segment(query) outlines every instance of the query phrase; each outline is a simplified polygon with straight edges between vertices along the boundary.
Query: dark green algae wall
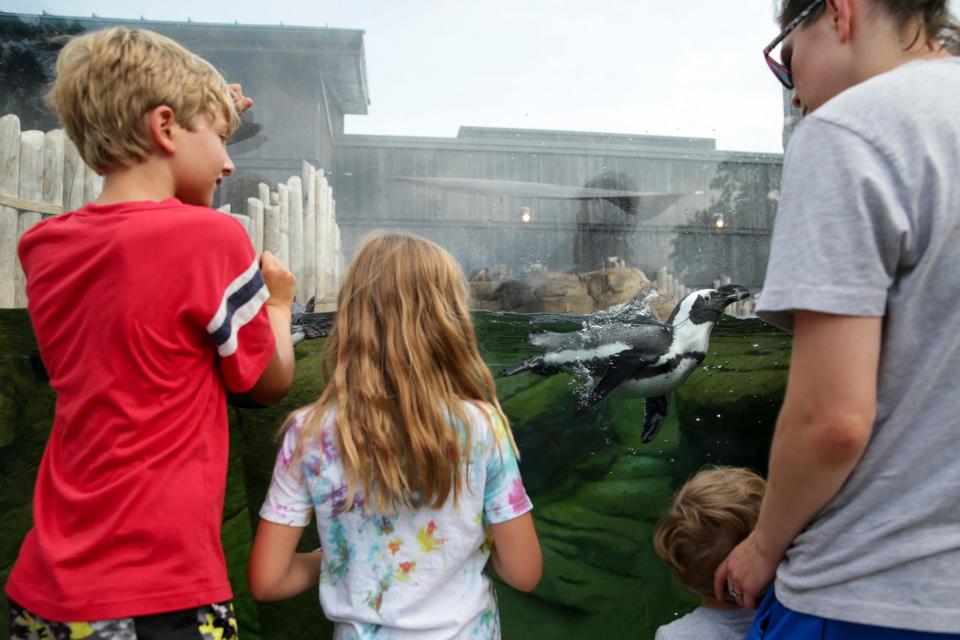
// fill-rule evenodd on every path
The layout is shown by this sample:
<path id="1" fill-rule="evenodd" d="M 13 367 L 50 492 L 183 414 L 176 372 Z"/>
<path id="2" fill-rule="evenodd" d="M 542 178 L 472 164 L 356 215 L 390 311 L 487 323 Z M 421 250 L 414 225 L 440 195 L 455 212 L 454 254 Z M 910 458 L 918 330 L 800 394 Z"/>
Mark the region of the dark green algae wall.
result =
<path id="1" fill-rule="evenodd" d="M 521 452 L 521 471 L 535 507 L 534 514 L 545 557 L 544 579 L 533 594 L 523 594 L 497 583 L 504 638 L 652 638 L 656 628 L 691 609 L 697 602 L 672 579 L 652 551 L 652 527 L 673 491 L 690 473 L 705 463 L 744 464 L 763 471 L 777 409 L 783 393 L 789 359 L 789 338 L 756 321 L 736 321 L 727 317 L 715 330 L 708 358 L 675 395 L 666 425 L 653 444 L 639 442 L 643 401 L 609 398 L 592 412 L 577 416 L 576 385 L 567 375 L 548 378 L 524 375 L 498 380 L 498 394 L 513 427 Z M 316 398 L 322 383 L 320 340 L 297 346 L 298 367 L 295 387 L 281 406 L 263 410 L 231 410 L 231 452 L 222 537 L 235 594 L 234 602 L 244 638 L 330 638 L 332 628 L 323 617 L 314 591 L 282 603 L 255 603 L 245 588 L 245 567 L 260 505 L 268 485 L 277 446 L 276 432 L 289 411 Z M 34 478 L 52 420 L 54 396 L 37 361 L 26 315 L 0 311 L 0 361 L 0 579 L 5 581 L 30 522 Z M 532 353 L 525 338 L 530 331 L 579 327 L 579 319 L 478 313 L 475 317 L 485 359 L 494 371 Z M 317 547 L 316 533 L 308 527 L 302 548 Z M 5 606 L 0 634 L 7 634 Z"/>

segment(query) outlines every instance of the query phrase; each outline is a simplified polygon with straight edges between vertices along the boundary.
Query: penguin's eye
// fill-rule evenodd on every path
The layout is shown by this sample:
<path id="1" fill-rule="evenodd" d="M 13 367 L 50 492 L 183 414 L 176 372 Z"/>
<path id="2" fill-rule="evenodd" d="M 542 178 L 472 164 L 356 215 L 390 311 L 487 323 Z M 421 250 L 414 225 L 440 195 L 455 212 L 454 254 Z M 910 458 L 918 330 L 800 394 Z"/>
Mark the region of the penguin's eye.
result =
<path id="1" fill-rule="evenodd" d="M 703 297 L 704 302 L 710 302 L 711 300 L 711 296 L 709 295 L 707 295 Z"/>

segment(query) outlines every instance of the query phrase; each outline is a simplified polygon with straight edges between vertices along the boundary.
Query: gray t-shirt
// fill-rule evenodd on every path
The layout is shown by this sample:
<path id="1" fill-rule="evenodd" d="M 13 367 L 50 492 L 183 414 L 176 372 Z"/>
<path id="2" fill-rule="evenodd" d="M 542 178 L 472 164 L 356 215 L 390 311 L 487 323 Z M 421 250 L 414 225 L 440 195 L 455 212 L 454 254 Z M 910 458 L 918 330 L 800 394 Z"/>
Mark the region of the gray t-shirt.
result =
<path id="1" fill-rule="evenodd" d="M 752 623 L 755 611 L 746 609 L 731 609 L 727 610 L 713 609 L 701 606 L 690 613 L 668 624 L 658 628 L 654 640 L 743 640 Z"/>
<path id="2" fill-rule="evenodd" d="M 844 91 L 804 120 L 789 145 L 766 282 L 758 307 L 759 316 L 789 329 L 792 309 L 803 309 L 844 315 L 884 317 L 875 426 L 864 456 L 839 493 L 795 540 L 777 574 L 776 595 L 785 606 L 807 614 L 865 624 L 939 632 L 960 632 L 960 366 L 960 59 L 913 62 Z"/>

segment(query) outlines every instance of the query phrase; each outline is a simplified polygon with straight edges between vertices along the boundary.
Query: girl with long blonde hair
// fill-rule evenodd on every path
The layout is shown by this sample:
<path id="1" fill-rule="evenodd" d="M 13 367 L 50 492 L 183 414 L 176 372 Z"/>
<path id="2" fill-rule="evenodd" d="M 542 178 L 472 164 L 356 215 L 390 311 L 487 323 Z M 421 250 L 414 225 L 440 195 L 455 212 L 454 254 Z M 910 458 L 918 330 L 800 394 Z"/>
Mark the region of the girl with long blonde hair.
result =
<path id="1" fill-rule="evenodd" d="M 287 598 L 320 583 L 320 601 L 327 616 L 337 624 L 336 637 L 372 637 L 378 631 L 391 638 L 499 638 L 499 620 L 491 581 L 483 571 L 488 562 L 506 583 L 525 592 L 535 587 L 542 573 L 542 557 L 517 463 L 517 451 L 509 425 L 497 400 L 492 376 L 480 356 L 469 313 L 467 284 L 458 263 L 438 245 L 410 234 L 376 233 L 363 243 L 350 267 L 338 297 L 337 315 L 327 349 L 332 371 L 318 401 L 294 413 L 287 426 L 253 548 L 248 575 L 252 595 L 263 600 Z M 295 553 L 297 543 L 313 512 L 316 518 L 322 549 L 312 553 Z"/>

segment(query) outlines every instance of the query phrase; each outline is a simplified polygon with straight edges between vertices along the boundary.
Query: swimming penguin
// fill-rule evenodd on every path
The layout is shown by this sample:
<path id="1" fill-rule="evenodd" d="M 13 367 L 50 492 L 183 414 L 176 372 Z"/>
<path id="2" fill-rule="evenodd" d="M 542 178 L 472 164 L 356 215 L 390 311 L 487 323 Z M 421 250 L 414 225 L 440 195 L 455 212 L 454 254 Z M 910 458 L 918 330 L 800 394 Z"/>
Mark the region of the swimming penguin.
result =
<path id="1" fill-rule="evenodd" d="M 291 311 L 291 326 L 292 342 L 294 346 L 303 341 L 328 336 L 332 325 L 334 313 L 315 313 L 315 298 L 311 297 L 307 302 L 306 306 L 302 305 L 294 299 Z"/>
<path id="2" fill-rule="evenodd" d="M 545 332 L 531 336 L 531 343 L 545 349 L 545 353 L 528 359 L 502 371 L 500 376 L 509 376 L 528 371 L 541 375 L 548 375 L 585 368 L 597 382 L 583 404 L 583 408 L 591 407 L 615 390 L 628 396 L 645 398 L 645 419 L 641 441 L 650 442 L 658 432 L 667 414 L 668 394 L 680 386 L 706 356 L 711 330 L 728 305 L 750 296 L 749 290 L 742 286 L 730 284 L 714 289 L 698 290 L 685 297 L 674 309 L 665 324 L 649 318 L 641 324 L 612 323 L 574 333 Z"/>

